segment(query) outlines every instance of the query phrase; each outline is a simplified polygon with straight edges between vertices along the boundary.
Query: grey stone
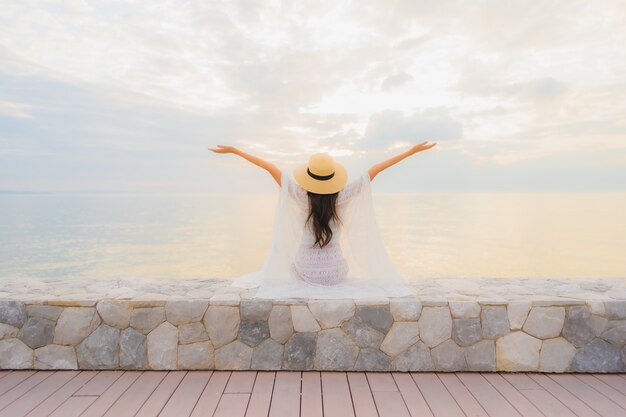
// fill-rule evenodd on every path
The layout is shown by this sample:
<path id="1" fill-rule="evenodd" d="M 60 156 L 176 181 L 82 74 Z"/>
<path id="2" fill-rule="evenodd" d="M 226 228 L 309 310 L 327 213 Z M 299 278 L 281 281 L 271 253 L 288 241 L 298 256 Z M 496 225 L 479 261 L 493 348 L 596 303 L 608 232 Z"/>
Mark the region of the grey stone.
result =
<path id="1" fill-rule="evenodd" d="M 270 336 L 269 328 L 267 320 L 259 320 L 254 322 L 246 321 L 241 321 L 239 328 L 238 337 L 242 342 L 251 347 L 255 347 Z"/>
<path id="2" fill-rule="evenodd" d="M 610 320 L 606 328 L 602 333 L 601 338 L 613 344 L 619 348 L 626 344 L 626 320 Z"/>
<path id="3" fill-rule="evenodd" d="M 55 345 L 48 345 L 43 347 L 39 348 L 34 351 L 35 365 L 36 369 L 58 370 L 67 369 L 77 369 L 78 367 L 77 358 L 73 347 L 69 346 Z"/>
<path id="4" fill-rule="evenodd" d="M 315 318 L 321 326 L 322 329 L 337 327 L 343 322 L 353 316 L 355 311 L 355 304 L 353 300 L 310 300 L 308 304 L 309 309 Z"/>
<path id="5" fill-rule="evenodd" d="M 528 300 L 516 300 L 508 303 L 507 309 L 507 313 L 511 331 L 512 330 L 518 330 L 522 328 L 530 310 L 532 306 L 532 301 Z"/>
<path id="6" fill-rule="evenodd" d="M 55 323 L 50 320 L 37 317 L 31 317 L 26 322 L 18 333 L 18 338 L 31 348 L 34 349 L 50 344 L 54 338 Z"/>
<path id="7" fill-rule="evenodd" d="M 188 323 L 201 321 L 208 307 L 208 300 L 195 299 L 197 300 L 179 300 L 167 301 L 165 305 L 166 320 L 174 325 L 179 325 Z"/>
<path id="8" fill-rule="evenodd" d="M 618 372 L 622 371 L 622 364 L 619 349 L 613 345 L 601 339 L 596 339 L 582 348 L 578 350 L 573 359 L 570 368 L 570 372 Z"/>
<path id="9" fill-rule="evenodd" d="M 210 339 L 203 324 L 199 322 L 195 322 L 178 326 L 179 334 L 179 344 L 188 344 L 206 341 Z"/>
<path id="10" fill-rule="evenodd" d="M 318 369 L 333 370 L 348 370 L 353 368 L 358 354 L 359 348 L 344 332 L 337 328 L 332 329 L 323 330 L 318 333 L 317 342 L 317 346 L 315 358 L 315 367 Z"/>
<path id="11" fill-rule="evenodd" d="M 481 326 L 480 319 L 476 318 L 470 318 L 468 319 L 453 319 L 452 332 L 452 338 L 459 346 L 470 346 L 477 342 L 481 339 Z"/>
<path id="12" fill-rule="evenodd" d="M 544 340 L 541 348 L 540 357 L 540 362 L 539 371 L 544 372 L 566 372 L 576 352 L 576 348 L 564 338 L 560 337 L 558 338 Z"/>
<path id="13" fill-rule="evenodd" d="M 162 323 L 148 334 L 147 338 L 148 352 L 148 361 L 151 368 L 159 370 L 169 370 L 176 369 L 177 365 L 178 331 L 178 329 L 167 321 Z"/>
<path id="14" fill-rule="evenodd" d="M 282 365 L 285 346 L 271 339 L 267 339 L 255 348 L 252 355 L 252 359 L 251 368 L 257 370 L 280 370 Z"/>
<path id="15" fill-rule="evenodd" d="M 67 307 L 62 312 L 56 324 L 53 343 L 61 345 L 69 345 L 76 346 L 81 342 L 89 335 L 98 328 L 101 322 L 100 316 L 96 313 L 96 309 L 91 307 Z"/>
<path id="16" fill-rule="evenodd" d="M 355 316 L 342 324 L 341 328 L 359 347 L 364 348 L 369 347 L 378 348 L 384 338 L 384 334 L 372 328 L 357 317 Z"/>
<path id="17" fill-rule="evenodd" d="M 374 306 L 370 305 L 357 305 L 355 315 L 372 328 L 381 332 L 385 333 L 389 330 L 393 323 L 393 319 L 388 305 L 378 305 Z"/>
<path id="18" fill-rule="evenodd" d="M 290 370 L 309 370 L 313 368 L 316 349 L 316 333 L 294 333 L 288 341 L 285 346 L 283 362 L 283 369 Z"/>
<path id="19" fill-rule="evenodd" d="M 58 306 L 54 306 L 37 304 L 27 305 L 28 316 L 33 317 L 37 317 L 44 318 L 50 320 L 56 321 L 59 317 L 63 310 L 63 308 Z"/>
<path id="20" fill-rule="evenodd" d="M 127 328 L 121 331 L 120 342 L 120 367 L 127 369 L 144 369 L 148 366 L 147 353 L 147 336 L 132 328 Z"/>
<path id="21" fill-rule="evenodd" d="M 378 349 L 372 348 L 362 348 L 359 353 L 354 366 L 354 370 L 359 371 L 382 371 L 386 372 L 391 370 L 391 363 L 389 357 Z"/>
<path id="22" fill-rule="evenodd" d="M 463 350 L 451 339 L 449 339 L 431 349 L 431 355 L 436 371 L 464 371 L 467 367 Z"/>
<path id="23" fill-rule="evenodd" d="M 468 371 L 481 372 L 490 372 L 496 370 L 496 357 L 495 342 L 492 340 L 483 340 L 473 345 L 463 348 Z"/>
<path id="24" fill-rule="evenodd" d="M 496 340 L 496 358 L 497 370 L 518 372 L 529 371 L 536 371 L 539 366 L 539 354 L 542 341 L 521 331 L 516 331 L 503 336 Z"/>
<path id="25" fill-rule="evenodd" d="M 4 300 L 0 300 L 0 323 L 4 323 L 16 327 L 21 328 L 25 322 L 28 316 L 26 306 L 24 302 L 16 301 Z"/>
<path id="26" fill-rule="evenodd" d="M 385 337 L 380 347 L 380 350 L 390 356 L 395 356 L 414 344 L 419 340 L 419 328 L 417 322 L 413 321 L 414 322 L 395 322 Z"/>
<path id="27" fill-rule="evenodd" d="M 111 369 L 119 366 L 119 352 L 120 330 L 104 324 L 102 324 L 91 334 L 77 346 L 77 352 L 78 362 L 81 369 Z"/>
<path id="28" fill-rule="evenodd" d="M 395 321 L 417 321 L 421 314 L 422 305 L 421 301 L 415 298 L 392 298 L 390 301 L 390 309 L 392 316 Z"/>
<path id="29" fill-rule="evenodd" d="M 481 308 L 480 303 L 473 301 L 449 301 L 449 305 L 452 317 L 455 318 L 465 319 L 472 318 L 477 318 L 480 316 Z"/>
<path id="30" fill-rule="evenodd" d="M 587 307 L 581 306 L 576 306 L 567 308 L 566 317 L 563 328 L 563 336 L 576 347 L 581 347 L 590 342 L 595 336 L 591 315 Z"/>
<path id="31" fill-rule="evenodd" d="M 242 300 L 240 304 L 240 313 L 242 321 L 251 321 L 268 320 L 270 313 L 272 309 L 272 300 L 258 300 L 254 299 L 252 300 Z"/>
<path id="32" fill-rule="evenodd" d="M 559 335 L 563 327 L 565 316 L 565 311 L 563 307 L 533 307 L 530 312 L 528 317 L 522 329 L 527 333 L 541 339 L 553 338 Z"/>
<path id="33" fill-rule="evenodd" d="M 208 308 L 203 320 L 204 324 L 214 348 L 217 349 L 235 340 L 239 329 L 240 317 L 239 308 L 234 306 L 218 306 L 210 305 Z"/>
<path id="34" fill-rule="evenodd" d="M 501 336 L 508 334 L 510 330 L 510 325 L 506 308 L 505 306 L 484 306 L 481 311 L 482 333 L 482 337 L 485 339 L 495 339 Z"/>
<path id="35" fill-rule="evenodd" d="M 591 316 L 591 321 L 593 329 L 594 335 L 598 338 L 604 331 L 608 327 L 609 321 L 606 317 L 600 316 L 594 314 L 594 315 Z"/>
<path id="36" fill-rule="evenodd" d="M 21 340 L 14 338 L 10 339 L 7 339 L 0 341 L 0 369 L 30 369 L 33 365 L 33 350 L 26 345 Z"/>
<path id="37" fill-rule="evenodd" d="M 320 328 L 319 324 L 315 319 L 310 311 L 307 306 L 291 306 L 291 314 L 294 330 L 297 332 L 317 332 Z"/>
<path id="38" fill-rule="evenodd" d="M 215 351 L 215 367 L 219 370 L 245 370 L 250 369 L 251 364 L 252 350 L 253 349 L 237 340 L 225 346 L 221 347 Z"/>
<path id="39" fill-rule="evenodd" d="M 393 359 L 392 364 L 393 369 L 404 372 L 423 371 L 432 371 L 434 368 L 433 362 L 428 347 L 422 342 L 420 341 Z"/>
<path id="40" fill-rule="evenodd" d="M 433 347 L 450 338 L 452 331 L 452 320 L 450 312 L 447 307 L 424 307 L 419 320 L 419 331 L 421 340 L 429 347 Z"/>
<path id="41" fill-rule="evenodd" d="M 149 333 L 166 320 L 164 307 L 149 307 L 145 308 L 136 308 L 132 311 L 130 325 L 132 327 L 144 334 L 148 334 Z"/>
<path id="42" fill-rule="evenodd" d="M 16 327 L 7 324 L 1 323 L 0 324 L 0 340 L 12 338 L 16 337 L 20 329 Z"/>
<path id="43" fill-rule="evenodd" d="M 618 320 L 626 320 L 626 300 L 615 300 L 613 301 L 605 301 L 605 307 L 606 313 L 609 319 Z"/>
<path id="44" fill-rule="evenodd" d="M 210 342 L 200 342 L 178 346 L 178 369 L 193 370 L 205 370 L 214 368 L 214 354 L 213 347 Z"/>
<path id="45" fill-rule="evenodd" d="M 280 305 L 272 308 L 268 321 L 271 337 L 279 343 L 284 344 L 290 338 L 294 331 L 291 315 L 291 311 L 288 306 Z"/>
<path id="46" fill-rule="evenodd" d="M 100 300 L 96 306 L 96 308 L 103 322 L 108 325 L 116 328 L 123 329 L 129 326 L 131 318 L 132 307 L 128 301 L 118 300 Z"/>

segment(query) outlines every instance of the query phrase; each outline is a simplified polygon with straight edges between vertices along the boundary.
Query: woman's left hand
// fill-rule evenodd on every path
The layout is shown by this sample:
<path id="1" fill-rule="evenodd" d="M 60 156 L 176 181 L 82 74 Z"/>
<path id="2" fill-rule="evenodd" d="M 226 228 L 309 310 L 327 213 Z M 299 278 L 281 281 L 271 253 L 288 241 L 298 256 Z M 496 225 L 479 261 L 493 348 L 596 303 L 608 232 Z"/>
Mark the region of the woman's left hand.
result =
<path id="1" fill-rule="evenodd" d="M 207 148 L 210 150 L 216 153 L 226 154 L 227 153 L 235 153 L 237 148 L 230 146 L 217 145 L 217 148 Z"/>

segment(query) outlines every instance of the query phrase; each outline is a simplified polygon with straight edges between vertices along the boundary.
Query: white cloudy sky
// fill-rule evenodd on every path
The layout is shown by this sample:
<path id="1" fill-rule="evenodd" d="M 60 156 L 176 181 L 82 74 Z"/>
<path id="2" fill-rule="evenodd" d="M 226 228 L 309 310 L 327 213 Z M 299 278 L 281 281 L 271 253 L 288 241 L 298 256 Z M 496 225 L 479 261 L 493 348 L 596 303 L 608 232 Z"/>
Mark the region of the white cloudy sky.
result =
<path id="1" fill-rule="evenodd" d="M 228 143 L 270 159 L 287 170 L 306 160 L 310 152 L 331 152 L 353 174 L 415 142 L 438 141 L 438 147 L 407 160 L 378 179 L 377 191 L 626 191 L 626 4 L 622 0 L 460 1 L 377 0 L 345 1 L 79 1 L 0 0 L 0 190 L 67 191 L 270 191 L 275 188 L 270 177 L 235 157 L 211 154 L 206 147 Z"/>

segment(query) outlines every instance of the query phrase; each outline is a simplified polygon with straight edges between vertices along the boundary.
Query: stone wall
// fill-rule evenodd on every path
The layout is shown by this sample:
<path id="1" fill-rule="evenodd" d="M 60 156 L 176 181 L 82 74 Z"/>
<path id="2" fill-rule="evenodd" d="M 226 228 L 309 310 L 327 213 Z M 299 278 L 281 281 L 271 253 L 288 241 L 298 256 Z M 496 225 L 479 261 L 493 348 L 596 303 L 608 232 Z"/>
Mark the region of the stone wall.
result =
<path id="1" fill-rule="evenodd" d="M 140 300 L 25 300 L 11 299 L 0 301 L 0 369 L 199 369 L 423 371 L 527 371 L 553 372 L 622 372 L 626 370 L 626 300 L 594 301 L 541 299 L 500 301 L 424 300 L 418 297 L 362 300 L 264 300 L 223 293 L 206 299 Z"/>

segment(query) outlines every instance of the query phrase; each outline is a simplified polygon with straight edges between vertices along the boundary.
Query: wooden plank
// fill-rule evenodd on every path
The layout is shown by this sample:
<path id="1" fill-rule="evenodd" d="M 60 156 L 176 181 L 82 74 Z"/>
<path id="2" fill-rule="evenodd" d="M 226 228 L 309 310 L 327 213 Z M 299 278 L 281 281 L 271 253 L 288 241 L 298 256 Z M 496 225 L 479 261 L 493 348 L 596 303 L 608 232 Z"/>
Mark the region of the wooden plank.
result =
<path id="1" fill-rule="evenodd" d="M 165 377 L 167 373 L 163 372 L 148 371 L 141 374 L 133 383 L 108 410 L 104 416 L 107 417 L 133 417 L 143 405 L 148 398 Z"/>
<path id="2" fill-rule="evenodd" d="M 215 412 L 214 417 L 244 417 L 246 412 L 250 396 L 250 394 L 242 393 L 224 393 L 221 398 Z"/>
<path id="3" fill-rule="evenodd" d="M 460 408 L 452 396 L 435 373 L 411 373 L 411 376 L 421 392 L 435 417 L 464 417 L 465 415 Z"/>
<path id="4" fill-rule="evenodd" d="M 547 417 L 576 417 L 576 415 L 560 401 L 547 391 L 542 389 L 535 389 L 519 391 L 532 403 Z"/>
<path id="5" fill-rule="evenodd" d="M 403 373 L 392 373 L 393 377 L 403 398 L 408 410 L 412 417 L 434 417 L 425 399 L 414 381 L 409 374 Z M 356 407 L 356 401 L 355 403 L 355 409 Z"/>
<path id="6" fill-rule="evenodd" d="M 501 373 L 500 375 L 510 383 L 514 387 L 518 390 L 537 389 L 541 390 L 543 388 L 530 378 L 528 375 L 520 373 Z"/>
<path id="7" fill-rule="evenodd" d="M 0 396 L 0 411 L 6 407 L 14 401 L 19 398 L 31 389 L 39 384 L 47 378 L 51 376 L 54 373 L 45 371 L 41 371 L 33 374 L 29 377 L 12 388 Z"/>
<path id="8" fill-rule="evenodd" d="M 366 376 L 371 390 L 372 392 L 379 391 L 385 391 L 398 392 L 398 388 L 391 374 L 389 373 L 378 373 L 366 372 Z"/>
<path id="9" fill-rule="evenodd" d="M 74 378 L 42 402 L 27 415 L 29 417 L 44 417 L 49 415 L 54 410 L 55 410 L 76 392 L 99 373 L 96 371 L 82 371 Z M 93 397 L 93 398 L 95 402 L 95 397 Z"/>
<path id="10" fill-rule="evenodd" d="M 78 396 L 68 398 L 64 403 L 51 414 L 50 413 L 49 417 L 76 417 L 81 416 L 83 412 L 95 402 L 98 397 L 96 396 Z"/>
<path id="11" fill-rule="evenodd" d="M 588 405 L 595 411 L 604 416 L 614 416 L 625 415 L 626 411 L 607 397 L 589 386 L 579 379 L 572 375 L 562 374 L 557 375 L 549 375 L 549 377 Z"/>
<path id="12" fill-rule="evenodd" d="M 12 372 L 11 370 L 0 370 L 0 379 L 1 379 L 5 376 L 6 376 Z"/>
<path id="13" fill-rule="evenodd" d="M 35 389 L 30 390 L 0 411 L 0 417 L 7 417 L 22 416 L 28 413 L 52 394 L 80 373 L 76 371 L 60 371 L 54 373 L 37 385 Z"/>
<path id="14" fill-rule="evenodd" d="M 153 417 L 159 414 L 173 393 L 179 385 L 187 373 L 186 371 L 169 371 L 167 374 L 136 414 L 136 417 Z"/>
<path id="15" fill-rule="evenodd" d="M 208 383 L 212 375 L 212 371 L 190 371 L 187 374 L 174 392 L 159 415 L 161 417 L 175 417 L 190 416 L 193 411 L 195 406 Z"/>
<path id="16" fill-rule="evenodd" d="M 214 371 L 212 374 L 210 379 L 205 388 L 201 394 L 191 415 L 192 417 L 211 416 L 215 411 L 218 405 L 221 396 L 232 373 L 228 371 Z"/>
<path id="17" fill-rule="evenodd" d="M 321 376 L 320 372 L 310 371 L 312 372 L 303 372 L 302 375 L 301 401 L 300 414 L 301 417 L 323 417 L 322 393 L 321 388 Z"/>
<path id="18" fill-rule="evenodd" d="M 374 391 L 372 392 L 380 417 L 411 417 L 399 391 Z"/>
<path id="19" fill-rule="evenodd" d="M 322 387 L 323 407 L 325 417 L 340 417 L 355 416 L 352 402 L 346 373 L 342 372 L 321 372 Z"/>
<path id="20" fill-rule="evenodd" d="M 106 371 L 104 372 L 100 372 L 83 387 L 76 393 L 73 395 L 79 396 L 83 395 L 90 396 L 97 396 L 101 395 L 118 379 L 124 374 L 124 371 Z"/>
<path id="21" fill-rule="evenodd" d="M 249 403 L 246 415 L 248 417 L 267 417 L 269 413 L 275 377 L 275 372 L 261 372 L 263 371 L 257 373 L 257 375 Z"/>
<path id="22" fill-rule="evenodd" d="M 356 416 L 361 417 L 374 417 L 378 416 L 376 406 L 370 387 L 367 377 L 364 372 L 348 372 L 347 375 L 349 386 L 352 398 L 353 405 Z"/>
<path id="23" fill-rule="evenodd" d="M 257 372 L 255 371 L 233 371 L 231 376 L 225 388 L 224 393 L 251 393 L 253 388 Z"/>
<path id="24" fill-rule="evenodd" d="M 276 375 L 272 400 L 270 407 L 269 417 L 298 417 L 300 413 L 301 372 L 278 371 Z"/>
<path id="25" fill-rule="evenodd" d="M 486 417 L 489 417 L 487 413 L 472 394 L 458 377 L 452 373 L 446 374 L 440 373 L 438 377 L 446 387 L 450 393 L 455 399 L 457 403 L 466 415 Z"/>
<path id="26" fill-rule="evenodd" d="M 103 393 L 89 407 L 81 416 L 86 417 L 102 417 L 108 409 L 122 396 L 128 387 L 131 386 L 134 381 L 141 376 L 142 372 L 133 371 L 126 372 L 118 379 Z"/>
<path id="27" fill-rule="evenodd" d="M 36 373 L 36 371 L 29 370 L 27 371 L 14 371 L 1 380 L 0 381 L 0 396 L 13 388 L 23 381 L 30 377 Z"/>
<path id="28" fill-rule="evenodd" d="M 607 374 L 593 374 L 594 377 L 611 386 L 626 396 L 626 380 L 619 375 Z"/>
<path id="29" fill-rule="evenodd" d="M 503 396 L 479 374 L 475 373 L 468 373 L 464 374 L 457 374 L 459 378 L 487 412 L 489 415 L 513 417 L 511 416 L 522 417 Z"/>
<path id="30" fill-rule="evenodd" d="M 555 382 L 546 375 L 540 374 L 529 374 L 530 379 L 531 378 L 566 406 L 579 417 L 599 417 L 599 415 L 582 401 L 577 398 L 560 385 Z"/>
<path id="31" fill-rule="evenodd" d="M 544 415 L 535 407 L 529 399 L 528 399 L 504 378 L 500 374 L 494 373 L 482 373 L 483 377 L 518 411 L 525 417 L 540 417 Z"/>
<path id="32" fill-rule="evenodd" d="M 623 394 L 609 385 L 591 375 L 585 374 L 576 374 L 575 377 L 579 379 L 607 397 L 626 410 L 626 395 Z"/>

